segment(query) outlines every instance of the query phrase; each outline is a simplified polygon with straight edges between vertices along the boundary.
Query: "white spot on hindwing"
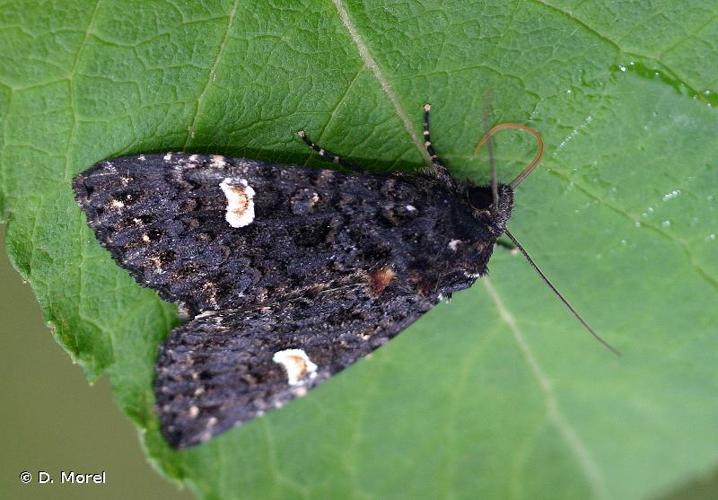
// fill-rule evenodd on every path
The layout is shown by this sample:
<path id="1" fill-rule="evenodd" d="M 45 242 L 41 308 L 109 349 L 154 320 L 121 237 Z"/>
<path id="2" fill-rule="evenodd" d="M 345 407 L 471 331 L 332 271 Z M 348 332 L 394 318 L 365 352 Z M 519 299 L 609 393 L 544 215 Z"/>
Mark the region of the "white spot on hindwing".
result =
<path id="1" fill-rule="evenodd" d="M 417 208 L 412 205 L 406 205 L 406 207 L 405 207 L 408 212 L 413 212 L 417 211 Z"/>
<path id="2" fill-rule="evenodd" d="M 288 382 L 290 386 L 303 385 L 316 377 L 317 365 L 313 363 L 303 349 L 287 349 L 274 353 L 272 358 L 274 362 L 283 366 L 287 374 Z"/>
<path id="3" fill-rule="evenodd" d="M 227 204 L 225 218 L 230 225 L 235 228 L 243 227 L 249 225 L 253 221 L 255 216 L 253 199 L 255 192 L 245 179 L 235 180 L 226 177 L 219 185 L 227 199 Z"/>
<path id="4" fill-rule="evenodd" d="M 163 158 L 165 160 L 163 161 L 170 162 L 172 159 L 172 153 L 169 153 L 169 152 L 165 154 Z"/>
<path id="5" fill-rule="evenodd" d="M 463 242 L 462 241 L 458 239 L 453 239 L 448 243 L 448 247 L 453 251 L 456 252 L 459 244 Z"/>

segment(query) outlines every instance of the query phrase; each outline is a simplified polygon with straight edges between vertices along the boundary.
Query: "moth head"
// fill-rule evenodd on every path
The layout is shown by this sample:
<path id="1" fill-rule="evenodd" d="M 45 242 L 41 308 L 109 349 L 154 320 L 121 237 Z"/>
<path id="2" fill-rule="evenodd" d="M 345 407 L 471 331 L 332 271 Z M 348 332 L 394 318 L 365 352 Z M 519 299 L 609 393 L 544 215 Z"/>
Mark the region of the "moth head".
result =
<path id="1" fill-rule="evenodd" d="M 494 202 L 491 185 L 485 186 L 470 186 L 467 190 L 467 200 L 473 212 L 475 218 L 483 220 L 489 218 L 502 233 L 505 228 L 506 222 L 510 219 L 514 199 L 513 190 L 511 186 L 507 184 L 498 184 L 497 189 L 498 198 L 496 207 Z"/>
<path id="2" fill-rule="evenodd" d="M 468 196 L 468 202 L 475 212 L 475 216 L 484 218 L 489 215 L 490 226 L 498 230 L 497 236 L 506 230 L 506 224 L 511 215 L 513 204 L 513 192 L 516 188 L 535 168 L 539 163 L 543 155 L 544 144 L 539 132 L 523 124 L 506 122 L 493 126 L 486 132 L 477 145 L 475 151 L 476 156 L 485 143 L 489 148 L 489 160 L 491 165 L 492 183 L 487 186 L 470 186 L 466 189 Z M 531 134 L 537 140 L 537 150 L 531 162 L 508 184 L 497 184 L 497 174 L 491 139 L 498 132 L 507 129 L 519 130 Z"/>

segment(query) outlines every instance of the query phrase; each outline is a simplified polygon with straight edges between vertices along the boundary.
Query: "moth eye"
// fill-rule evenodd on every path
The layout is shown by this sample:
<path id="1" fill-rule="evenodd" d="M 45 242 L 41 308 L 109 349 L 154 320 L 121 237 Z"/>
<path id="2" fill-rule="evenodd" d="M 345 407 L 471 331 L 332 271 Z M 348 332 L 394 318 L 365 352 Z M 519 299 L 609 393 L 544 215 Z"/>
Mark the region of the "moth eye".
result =
<path id="1" fill-rule="evenodd" d="M 488 210 L 493 203 L 493 196 L 490 187 L 471 187 L 468 193 L 468 201 L 473 208 L 479 210 Z"/>

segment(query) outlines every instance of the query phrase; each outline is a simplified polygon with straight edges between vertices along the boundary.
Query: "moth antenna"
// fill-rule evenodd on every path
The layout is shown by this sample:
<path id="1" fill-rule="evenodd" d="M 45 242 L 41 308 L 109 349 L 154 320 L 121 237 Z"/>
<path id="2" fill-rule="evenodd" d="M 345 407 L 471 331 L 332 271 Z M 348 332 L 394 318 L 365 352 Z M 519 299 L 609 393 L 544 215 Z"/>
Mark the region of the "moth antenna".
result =
<path id="1" fill-rule="evenodd" d="M 477 155 L 482 145 L 487 144 L 489 150 L 489 154 L 492 155 L 492 151 L 491 138 L 497 133 L 502 130 L 509 129 L 514 129 L 523 131 L 528 133 L 535 137 L 537 141 L 537 150 L 532 160 L 510 183 L 510 187 L 514 189 L 532 172 L 541 160 L 544 152 L 544 143 L 539 132 L 532 128 L 519 123 L 505 122 L 494 126 L 486 132 L 477 145 L 475 149 Z M 492 181 L 492 190 L 493 188 L 493 179 Z"/>
<path id="2" fill-rule="evenodd" d="M 296 133 L 308 147 L 318 153 L 320 157 L 331 162 L 342 166 L 350 170 L 361 171 L 361 169 L 344 160 L 343 158 L 313 143 L 304 130 L 300 130 Z"/>
<path id="3" fill-rule="evenodd" d="M 496 164 L 494 153 L 493 142 L 490 135 L 487 138 L 488 132 L 487 132 L 477 146 L 476 151 L 477 153 L 485 137 L 487 146 L 491 173 L 491 186 L 493 203 L 492 210 L 494 213 L 498 208 L 498 188 Z M 491 90 L 488 90 L 485 95 L 485 103 L 483 115 L 483 122 L 484 130 L 491 131 L 490 126 L 491 104 Z"/>
<path id="4" fill-rule="evenodd" d="M 591 335 L 603 345 L 617 356 L 621 357 L 621 353 L 598 334 L 582 317 L 570 303 L 558 290 L 536 263 L 524 248 L 507 228 L 505 233 L 522 253 L 531 266 L 564 304 L 585 328 Z"/>
<path id="5" fill-rule="evenodd" d="M 433 175 L 444 183 L 448 187 L 454 189 L 456 188 L 455 182 L 449 173 L 446 167 L 434 149 L 431 139 L 430 128 L 430 120 L 431 106 L 429 103 L 425 103 L 423 107 L 423 135 L 425 148 L 431 159 Z"/>

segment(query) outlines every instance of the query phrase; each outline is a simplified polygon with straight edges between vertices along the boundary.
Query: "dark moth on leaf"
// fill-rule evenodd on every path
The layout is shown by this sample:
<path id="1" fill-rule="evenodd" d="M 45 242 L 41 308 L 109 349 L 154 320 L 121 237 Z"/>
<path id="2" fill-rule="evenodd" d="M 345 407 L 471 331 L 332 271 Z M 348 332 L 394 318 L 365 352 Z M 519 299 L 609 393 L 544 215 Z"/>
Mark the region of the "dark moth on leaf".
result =
<path id="1" fill-rule="evenodd" d="M 513 203 L 512 186 L 499 184 L 495 190 L 451 178 L 430 147 L 426 107 L 424 136 L 433 161 L 432 171 L 416 174 L 343 172 L 283 165 L 247 159 L 183 153 L 126 156 L 98 163 L 74 179 L 75 194 L 101 244 L 142 285 L 156 290 L 163 299 L 178 303 L 189 320 L 172 331 L 160 350 L 156 366 L 155 395 L 162 433 L 173 447 L 183 448 L 200 443 L 228 429 L 282 406 L 386 343 L 443 298 L 468 287 L 484 274 L 496 240 L 505 231 Z M 343 161 L 312 144 L 321 155 Z"/>

